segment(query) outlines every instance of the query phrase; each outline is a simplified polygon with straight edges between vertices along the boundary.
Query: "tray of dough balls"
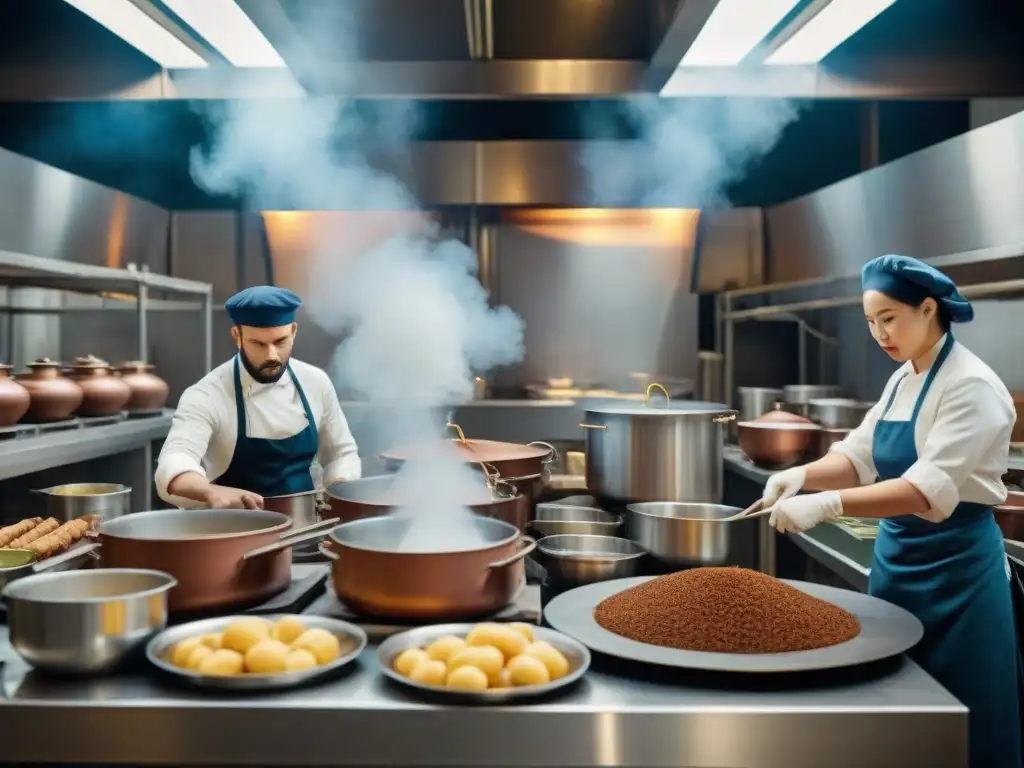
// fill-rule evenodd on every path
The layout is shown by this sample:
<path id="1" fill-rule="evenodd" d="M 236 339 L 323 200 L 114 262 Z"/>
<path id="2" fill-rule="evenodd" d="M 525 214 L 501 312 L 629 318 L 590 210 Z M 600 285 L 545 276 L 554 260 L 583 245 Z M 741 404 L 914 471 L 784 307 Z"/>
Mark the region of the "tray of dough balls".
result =
<path id="1" fill-rule="evenodd" d="M 163 630 L 148 643 L 146 653 L 148 660 L 158 668 L 196 686 L 224 690 L 271 690 L 298 686 L 329 676 L 354 660 L 367 644 L 367 634 L 357 625 L 328 617 L 284 615 L 263 617 L 251 616 L 222 617 L 192 622 Z"/>
<path id="2" fill-rule="evenodd" d="M 438 694 L 458 700 L 495 703 L 546 695 L 572 685 L 586 673 L 591 661 L 590 652 L 582 643 L 560 632 L 524 623 L 492 623 L 463 623 L 418 627 L 390 637 L 378 648 L 378 659 L 384 674 L 397 683 L 427 693 Z"/>

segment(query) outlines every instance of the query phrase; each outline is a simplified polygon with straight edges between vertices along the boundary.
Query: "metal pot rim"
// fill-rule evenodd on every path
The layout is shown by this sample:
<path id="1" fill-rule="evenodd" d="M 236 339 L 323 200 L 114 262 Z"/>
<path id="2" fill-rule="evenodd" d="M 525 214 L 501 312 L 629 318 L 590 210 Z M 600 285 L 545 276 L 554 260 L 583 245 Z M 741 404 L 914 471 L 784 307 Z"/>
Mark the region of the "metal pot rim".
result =
<path id="1" fill-rule="evenodd" d="M 292 520 L 286 515 L 268 510 L 228 509 L 181 509 L 177 510 L 152 510 L 134 513 L 109 520 L 100 523 L 98 534 L 102 537 L 116 538 L 124 541 L 174 543 L 182 542 L 213 541 L 236 539 L 265 534 L 281 534 L 292 527 Z M 279 522 L 271 526 L 248 531 L 196 535 L 184 537 L 142 537 L 110 532 L 107 528 L 121 524 L 125 525 L 144 516 L 158 517 L 166 513 L 193 515 L 201 512 L 205 513 L 226 512 L 241 512 L 248 513 L 256 519 L 272 520 L 276 518 Z"/>
<path id="2" fill-rule="evenodd" d="M 269 496 L 264 496 L 263 499 L 280 499 L 297 498 L 305 496 L 314 496 L 322 492 L 319 490 L 310 490 L 312 491 L 307 491 L 281 495 Z M 267 511 L 266 509 L 261 511 Z"/>
<path id="3" fill-rule="evenodd" d="M 341 524 L 331 529 L 328 535 L 332 542 L 340 547 L 387 555 L 399 555 L 404 557 L 415 556 L 421 557 L 425 556 L 454 555 L 485 552 L 515 543 L 522 537 L 521 532 L 514 526 L 501 520 L 490 518 L 477 518 L 485 524 L 495 524 L 509 529 L 513 532 L 503 540 L 496 542 L 489 542 L 484 546 L 454 550 L 443 550 L 427 552 L 400 552 L 393 549 L 383 549 L 356 544 L 339 540 L 337 532 L 344 528 L 352 528 L 360 526 L 380 525 L 382 520 L 389 520 L 385 517 L 372 517 L 354 520 Z"/>
<path id="4" fill-rule="evenodd" d="M 813 398 L 807 401 L 809 406 L 830 407 L 844 407 L 857 408 L 870 407 L 875 404 L 864 401 L 860 401 L 853 398 L 833 397 L 827 398 Z"/>
<path id="5" fill-rule="evenodd" d="M 133 490 L 130 486 L 114 483 L 67 483 L 36 490 L 35 492 L 56 497 L 78 498 L 99 497 L 107 497 L 128 494 Z M 99 486 L 105 486 L 116 490 L 105 491 L 101 493 L 56 493 L 56 489 L 62 489 L 82 487 L 96 487 Z"/>
<path id="6" fill-rule="evenodd" d="M 729 522 L 741 522 L 744 518 L 728 521 L 723 518 L 692 518 L 676 517 L 654 514 L 639 508 L 650 505 L 670 505 L 680 507 L 712 507 L 725 510 L 731 510 L 734 514 L 740 512 L 741 508 L 707 502 L 683 502 L 660 501 L 656 502 L 637 502 L 626 505 L 627 511 L 636 515 L 653 519 L 719 524 Z"/>
<path id="7" fill-rule="evenodd" d="M 55 573 L 43 573 L 27 576 L 8 583 L 0 593 L 5 600 L 44 605 L 99 604 L 115 601 L 151 597 L 166 593 L 178 585 L 178 580 L 166 572 L 148 569 L 118 568 L 105 568 L 92 571 L 67 571 Z M 148 589 L 120 594 L 97 596 L 72 597 L 60 599 L 38 599 L 11 594 L 29 588 L 36 584 L 67 579 L 76 579 L 89 578 L 89 574 L 100 574 L 105 575 L 120 574 L 143 575 L 157 577 L 164 582 Z"/>
<path id="8" fill-rule="evenodd" d="M 537 548 L 547 556 L 578 561 L 593 561 L 628 560 L 640 558 L 648 553 L 642 547 L 628 539 L 622 537 L 608 536 L 597 534 L 558 534 L 538 539 Z M 609 552 L 605 553 L 589 553 L 583 554 L 569 550 L 552 548 L 548 540 L 561 538 L 567 536 L 571 536 L 575 538 L 583 537 L 601 539 L 621 539 L 631 544 L 635 551 L 624 553 Z"/>
<path id="9" fill-rule="evenodd" d="M 737 428 L 746 428 L 762 430 L 795 431 L 819 431 L 823 429 L 820 425 L 813 423 L 787 422 L 765 422 L 747 421 L 737 423 Z"/>
<path id="10" fill-rule="evenodd" d="M 655 401 L 648 405 L 636 405 L 622 404 L 603 406 L 584 406 L 584 413 L 606 415 L 620 415 L 659 418 L 664 416 L 703 417 L 718 417 L 732 415 L 738 413 L 724 404 L 700 401 L 673 400 L 664 405 L 662 401 Z"/>

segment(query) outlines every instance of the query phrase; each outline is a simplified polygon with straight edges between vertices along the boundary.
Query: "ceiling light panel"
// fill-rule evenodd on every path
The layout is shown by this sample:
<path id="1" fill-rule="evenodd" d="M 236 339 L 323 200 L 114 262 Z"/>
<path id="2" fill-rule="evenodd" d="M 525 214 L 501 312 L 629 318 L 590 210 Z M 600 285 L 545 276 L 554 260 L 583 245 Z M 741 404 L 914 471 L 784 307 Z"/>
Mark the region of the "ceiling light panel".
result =
<path id="1" fill-rule="evenodd" d="M 187 24 L 234 66 L 249 68 L 279 68 L 288 66 L 268 40 L 234 0 L 162 0 L 163 4 Z"/>
<path id="2" fill-rule="evenodd" d="M 128 0 L 64 0 L 69 4 L 105 27 L 166 69 L 194 69 L 208 67 L 208 62 L 191 48 Z"/>
<path id="3" fill-rule="evenodd" d="M 765 63 L 771 65 L 805 65 L 818 63 L 842 43 L 895 3 L 895 0 L 833 0 L 767 58 Z"/>
<path id="4" fill-rule="evenodd" d="M 736 66 L 765 39 L 768 34 L 795 8 L 800 0 L 719 0 L 697 37 L 682 58 L 680 65 L 685 67 L 708 66 Z"/>

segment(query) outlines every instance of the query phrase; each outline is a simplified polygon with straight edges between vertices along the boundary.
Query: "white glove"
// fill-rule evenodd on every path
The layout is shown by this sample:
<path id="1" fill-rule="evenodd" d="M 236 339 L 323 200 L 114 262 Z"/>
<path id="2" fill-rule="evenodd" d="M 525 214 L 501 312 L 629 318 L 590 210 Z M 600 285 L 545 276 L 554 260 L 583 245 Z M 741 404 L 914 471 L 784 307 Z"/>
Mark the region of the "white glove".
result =
<path id="1" fill-rule="evenodd" d="M 781 533 L 801 533 L 821 523 L 835 521 L 844 514 L 840 491 L 826 491 L 782 500 L 776 503 L 770 516 L 769 523 Z"/>
<path id="2" fill-rule="evenodd" d="M 780 501 L 795 496 L 802 488 L 806 480 L 806 472 L 803 467 L 798 466 L 773 474 L 769 479 L 763 492 L 762 503 L 764 508 L 768 508 Z"/>

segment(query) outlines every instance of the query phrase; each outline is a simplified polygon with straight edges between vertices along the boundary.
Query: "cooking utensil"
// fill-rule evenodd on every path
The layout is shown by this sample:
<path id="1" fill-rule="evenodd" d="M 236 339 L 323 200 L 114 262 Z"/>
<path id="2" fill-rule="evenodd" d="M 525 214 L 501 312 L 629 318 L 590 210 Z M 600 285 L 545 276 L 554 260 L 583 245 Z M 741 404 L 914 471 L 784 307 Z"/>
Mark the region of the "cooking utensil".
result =
<path id="1" fill-rule="evenodd" d="M 0 549 L 0 589 L 15 580 L 49 571 L 62 571 L 81 564 L 80 561 L 96 549 L 94 545 L 87 543 L 77 543 L 64 552 L 40 561 L 33 551 L 20 549 Z"/>
<path id="2" fill-rule="evenodd" d="M 323 490 L 315 490 L 306 492 L 277 496 L 264 497 L 263 509 L 280 513 L 289 517 L 296 528 L 303 528 L 317 524 L 322 520 L 325 513 L 329 515 L 331 510 L 330 504 L 325 500 Z M 308 553 L 316 552 L 317 546 L 316 540 L 295 544 L 293 548 L 295 552 Z"/>
<path id="3" fill-rule="evenodd" d="M 449 635 L 465 637 L 475 625 L 467 623 L 459 623 L 418 627 L 389 637 L 380 645 L 377 655 L 380 668 L 384 675 L 397 684 L 426 693 L 442 697 L 454 703 L 465 704 L 493 704 L 506 703 L 544 696 L 573 685 L 587 672 L 591 662 L 591 654 L 585 646 L 569 636 L 544 627 L 532 627 L 535 641 L 548 643 L 563 654 L 568 661 L 570 670 L 564 677 L 543 685 L 493 689 L 477 692 L 460 691 L 417 683 L 394 670 L 394 662 L 401 653 L 412 648 L 424 648 L 442 636 Z"/>
<path id="4" fill-rule="evenodd" d="M 231 676 L 204 675 L 194 670 L 186 670 L 171 663 L 168 656 L 175 645 L 190 638 L 224 631 L 236 617 L 221 617 L 192 622 L 165 629 L 150 640 L 146 648 L 146 656 L 149 662 L 159 669 L 195 687 L 213 690 L 254 691 L 268 691 L 292 688 L 329 678 L 354 661 L 369 642 L 365 631 L 355 624 L 332 618 L 313 615 L 302 615 L 301 622 L 308 629 L 315 628 L 327 630 L 337 637 L 342 647 L 342 654 L 334 661 L 313 668 L 272 674 L 243 674 Z M 281 616 L 264 616 L 273 622 Z"/>
<path id="5" fill-rule="evenodd" d="M 584 411 L 586 422 L 580 425 L 586 432 L 586 487 L 595 495 L 622 501 L 649 501 L 660 500 L 717 502 L 722 498 L 724 425 L 735 418 L 736 413 L 720 404 L 688 401 L 651 402 L 650 395 L 659 386 L 651 384 L 644 404 L 613 403 L 585 406 Z"/>
<path id="6" fill-rule="evenodd" d="M 551 503 L 537 506 L 535 518 L 529 526 L 535 531 L 543 536 L 550 536 L 576 534 L 588 534 L 614 536 L 624 522 L 621 516 L 597 508 Z"/>
<path id="7" fill-rule="evenodd" d="M 62 421 L 71 418 L 82 403 L 84 394 L 80 386 L 75 382 L 61 374 L 61 364 L 46 358 L 41 358 L 27 365 L 31 372 L 17 375 L 16 380 L 30 393 L 30 406 L 25 417 L 27 421 L 38 422 Z"/>
<path id="8" fill-rule="evenodd" d="M 404 541 L 414 521 L 400 516 L 370 518 L 344 523 L 330 532 L 330 547 L 321 546 L 321 551 L 332 560 L 332 582 L 336 594 L 345 605 L 358 613 L 381 617 L 423 620 L 476 617 L 492 613 L 510 603 L 525 583 L 524 558 L 536 547 L 536 542 L 507 522 L 476 516 L 469 519 L 481 541 L 479 546 L 451 551 L 424 552 L 402 551 Z"/>
<path id="9" fill-rule="evenodd" d="M 861 423 L 873 404 L 846 398 L 811 399 L 808 404 L 808 415 L 811 420 L 827 429 L 854 429 Z"/>
<path id="10" fill-rule="evenodd" d="M 626 527 L 629 538 L 636 542 L 659 562 L 679 569 L 696 566 L 716 566 L 728 564 L 732 539 L 749 531 L 748 522 L 771 511 L 763 510 L 755 514 L 749 514 L 735 507 L 714 504 L 667 502 L 649 502 L 626 505 Z"/>
<path id="11" fill-rule="evenodd" d="M 802 462 L 818 449 L 821 427 L 805 418 L 778 408 L 751 422 L 741 422 L 736 425 L 739 445 L 744 454 L 756 465 L 768 468 L 783 468 Z"/>
<path id="12" fill-rule="evenodd" d="M 100 516 L 103 521 L 113 519 L 131 513 L 131 488 L 125 485 L 109 483 L 73 483 L 38 489 L 36 493 L 43 495 L 48 515 L 66 522 L 86 515 L 95 514 Z"/>
<path id="13" fill-rule="evenodd" d="M 76 358 L 73 364 L 68 367 L 70 378 L 82 388 L 83 398 L 78 410 L 80 416 L 94 417 L 115 415 L 120 413 L 131 397 L 131 387 L 119 377 L 113 375 L 113 368 L 109 363 L 94 356 L 89 355 Z"/>
<path id="14" fill-rule="evenodd" d="M 455 432 L 457 436 L 448 442 L 459 458 L 467 463 L 492 465 L 503 478 L 521 478 L 543 474 L 559 458 L 553 445 L 537 441 L 525 445 L 521 444 L 488 440 L 467 439 L 460 426 L 448 421 L 446 428 Z M 408 460 L 422 454 L 431 455 L 439 449 L 434 444 L 388 450 L 380 454 L 384 460 L 387 471 L 396 471 Z"/>
<path id="15" fill-rule="evenodd" d="M 770 514 L 772 511 L 773 507 L 763 508 L 763 500 L 759 499 L 745 509 L 733 515 L 719 519 L 719 522 L 730 522 L 741 519 L 754 518 Z"/>
<path id="16" fill-rule="evenodd" d="M 554 535 L 538 540 L 537 549 L 543 556 L 543 564 L 553 585 L 560 588 L 580 586 L 600 581 L 623 578 L 635 575 L 639 560 L 647 553 L 634 542 L 627 539 L 610 536 L 594 535 Z"/>
<path id="17" fill-rule="evenodd" d="M 994 513 L 997 524 L 1002 532 L 1005 539 L 1017 541 L 1024 540 L 1024 493 L 1010 491 L 1004 504 L 994 507 Z"/>
<path id="18" fill-rule="evenodd" d="M 177 579 L 178 584 L 169 595 L 169 608 L 172 612 L 199 611 L 258 602 L 285 589 L 291 580 L 291 555 L 289 549 L 293 543 L 326 534 L 326 529 L 338 523 L 337 519 L 325 520 L 315 526 L 291 530 L 292 522 L 286 515 L 263 510 L 169 509 L 135 513 L 101 523 L 98 532 L 91 534 L 99 542 L 101 563 L 104 568 L 137 568 L 144 565 L 169 573 Z"/>
<path id="19" fill-rule="evenodd" d="M 98 569 L 30 576 L 8 584 L 2 593 L 7 609 L 11 645 L 26 662 L 40 669 L 67 674 L 93 674 L 111 670 L 149 639 L 153 632 L 165 628 L 168 616 L 168 593 L 177 583 L 173 576 L 158 571 L 137 569 Z"/>
<path id="20" fill-rule="evenodd" d="M 783 400 L 783 390 L 775 388 L 753 387 L 738 387 L 737 391 L 740 421 L 752 421 L 775 409 L 775 404 Z"/>
<path id="21" fill-rule="evenodd" d="M 0 428 L 14 425 L 27 413 L 30 403 L 30 396 L 28 390 L 9 375 L 13 367 L 9 365 L 0 365 Z"/>
<path id="22" fill-rule="evenodd" d="M 784 387 L 783 394 L 784 402 L 793 408 L 796 412 L 805 417 L 809 417 L 809 404 L 811 400 L 841 397 L 841 388 L 837 386 L 825 385 L 789 385 Z"/>
<path id="23" fill-rule="evenodd" d="M 417 499 L 403 497 L 400 491 L 393 490 L 397 475 L 387 474 L 336 483 L 327 487 L 326 492 L 331 514 L 343 523 L 386 515 L 398 508 L 413 505 Z M 532 509 L 528 498 L 495 482 L 496 488 L 492 490 L 482 483 L 477 496 L 465 500 L 465 506 L 478 515 L 503 521 L 524 530 L 532 517 Z M 423 493 L 431 492 L 428 487 Z"/>
<path id="24" fill-rule="evenodd" d="M 646 644 L 619 636 L 601 627 L 593 617 L 594 610 L 600 602 L 620 592 L 648 581 L 650 577 L 637 577 L 588 585 L 556 596 L 545 608 L 545 619 L 552 627 L 580 641 L 591 650 L 632 661 L 662 666 L 723 672 L 756 673 L 778 673 L 821 670 L 860 665 L 900 655 L 912 648 L 922 639 L 924 631 L 922 623 L 906 610 L 885 601 L 858 592 L 799 581 L 783 580 L 787 584 L 819 599 L 829 602 L 854 614 L 861 623 L 861 633 L 852 640 L 825 648 L 805 651 L 766 654 L 740 653 L 735 654 L 688 651 Z"/>
<path id="25" fill-rule="evenodd" d="M 115 370 L 120 379 L 129 386 L 131 394 L 125 406 L 125 410 L 142 412 L 159 410 L 165 406 L 169 393 L 169 385 L 154 373 L 155 366 L 139 361 L 127 361 L 119 364 Z"/>

